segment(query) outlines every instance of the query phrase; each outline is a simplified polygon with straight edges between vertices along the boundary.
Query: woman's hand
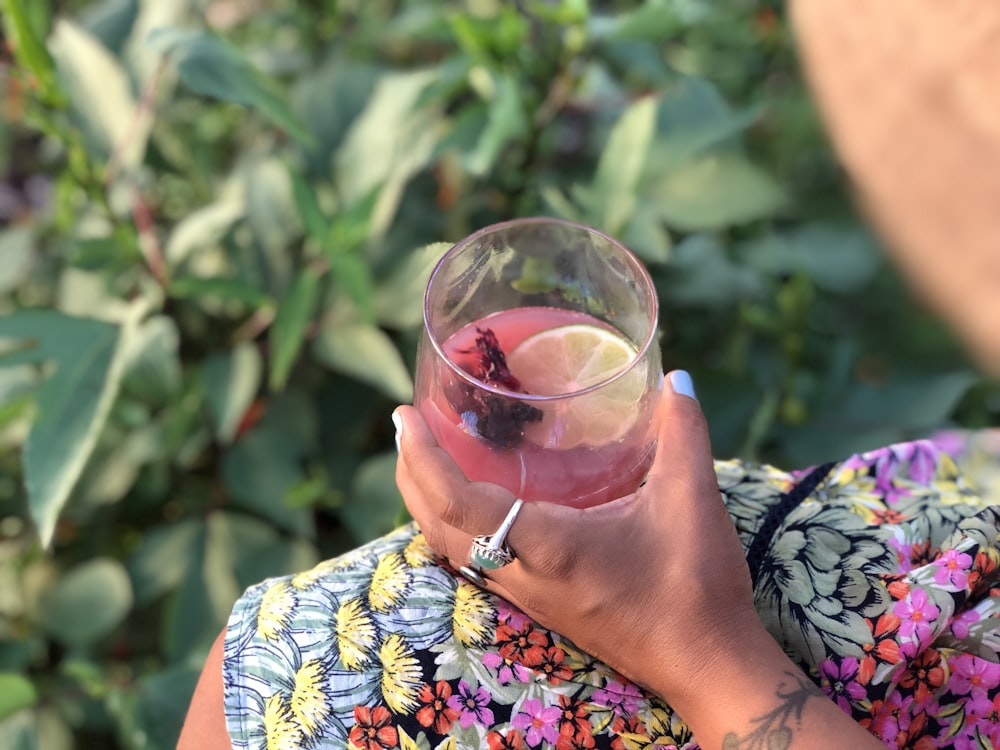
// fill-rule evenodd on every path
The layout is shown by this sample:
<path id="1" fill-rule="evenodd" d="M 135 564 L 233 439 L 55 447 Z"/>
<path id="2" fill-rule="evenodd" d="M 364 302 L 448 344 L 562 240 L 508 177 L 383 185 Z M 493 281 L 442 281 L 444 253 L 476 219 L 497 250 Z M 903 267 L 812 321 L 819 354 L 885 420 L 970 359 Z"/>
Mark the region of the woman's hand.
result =
<path id="1" fill-rule="evenodd" d="M 549 503 L 528 503 L 523 507 L 506 540 L 518 559 L 504 568 L 489 572 L 489 587 L 541 623 L 573 640 L 577 645 L 674 702 L 694 688 L 712 655 L 728 651 L 744 639 L 748 628 L 762 628 L 753 608 L 750 576 L 734 526 L 724 508 L 716 482 L 706 422 L 696 400 L 666 387 L 662 396 L 658 450 L 646 484 L 635 493 L 600 506 L 582 510 Z M 401 424 L 401 458 L 397 466 L 397 481 L 408 507 L 432 547 L 457 567 L 467 564 L 472 536 L 494 532 L 516 498 L 509 492 L 493 484 L 468 481 L 444 450 L 438 447 L 419 413 L 410 406 L 396 410 Z"/>
<path id="2" fill-rule="evenodd" d="M 600 506 L 582 510 L 544 502 L 525 503 L 507 538 L 517 560 L 489 574 L 488 587 L 531 616 L 666 700 L 690 726 L 702 747 L 733 749 L 755 747 L 816 748 L 858 750 L 883 746 L 826 697 L 795 667 L 763 627 L 754 609 L 749 571 L 736 532 L 717 487 L 706 422 L 685 374 L 674 372 L 662 396 L 658 451 L 646 484 L 635 493 Z M 457 567 L 467 564 L 473 536 L 495 532 L 516 498 L 498 485 L 468 481 L 446 452 L 437 445 L 417 409 L 400 406 L 395 415 L 400 447 L 396 479 L 409 509 L 432 547 Z"/>

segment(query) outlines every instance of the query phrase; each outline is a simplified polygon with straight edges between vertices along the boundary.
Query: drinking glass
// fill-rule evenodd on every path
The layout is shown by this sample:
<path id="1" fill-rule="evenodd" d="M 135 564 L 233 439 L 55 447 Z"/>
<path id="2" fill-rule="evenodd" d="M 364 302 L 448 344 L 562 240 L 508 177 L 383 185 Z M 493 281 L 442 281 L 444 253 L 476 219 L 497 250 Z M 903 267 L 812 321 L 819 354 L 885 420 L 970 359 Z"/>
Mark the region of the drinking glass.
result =
<path id="1" fill-rule="evenodd" d="M 436 439 L 470 479 L 497 483 L 526 501 L 547 501 L 582 507 L 594 506 L 636 490 L 647 474 L 656 448 L 658 394 L 662 386 L 662 366 L 657 336 L 658 305 L 654 287 L 644 266 L 621 244 L 597 230 L 570 222 L 547 218 L 526 218 L 489 226 L 458 242 L 443 256 L 432 273 L 425 293 L 424 328 L 417 355 L 415 401 Z"/>

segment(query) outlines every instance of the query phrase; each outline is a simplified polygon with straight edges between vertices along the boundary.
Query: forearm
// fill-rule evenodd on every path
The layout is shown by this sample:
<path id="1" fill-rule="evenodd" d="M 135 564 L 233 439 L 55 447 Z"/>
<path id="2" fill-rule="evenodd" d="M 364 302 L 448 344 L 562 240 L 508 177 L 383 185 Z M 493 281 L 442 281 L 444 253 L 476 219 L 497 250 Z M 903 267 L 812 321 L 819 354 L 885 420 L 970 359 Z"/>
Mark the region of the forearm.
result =
<path id="1" fill-rule="evenodd" d="M 680 695 L 675 688 L 669 702 L 687 722 L 703 750 L 750 750 L 775 747 L 810 750 L 821 747 L 825 750 L 876 750 L 885 747 L 880 741 L 862 728 L 814 685 L 787 657 L 762 627 L 757 633 L 740 635 L 727 654 L 721 650 Z"/>

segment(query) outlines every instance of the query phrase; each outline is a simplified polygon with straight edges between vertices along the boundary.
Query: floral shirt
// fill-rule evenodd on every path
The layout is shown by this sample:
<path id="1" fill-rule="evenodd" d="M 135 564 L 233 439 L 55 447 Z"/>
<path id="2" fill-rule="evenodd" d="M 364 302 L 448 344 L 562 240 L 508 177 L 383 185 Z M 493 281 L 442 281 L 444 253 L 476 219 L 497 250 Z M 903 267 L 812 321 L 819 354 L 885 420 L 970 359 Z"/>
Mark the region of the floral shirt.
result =
<path id="1" fill-rule="evenodd" d="M 307 572 L 263 582 L 249 589 L 233 609 L 225 643 L 224 674 L 227 722 L 234 748 L 253 750 L 357 748 L 364 750 L 490 748 L 598 748 L 699 747 L 684 722 L 665 704 L 500 599 L 477 588 L 436 559 L 417 528 L 411 525 Z M 831 699 L 890 747 L 966 749 L 1000 747 L 1000 496 L 1000 433 L 984 433 L 971 442 L 958 434 L 892 446 L 798 473 L 732 461 L 716 463 L 719 485 L 742 540 L 753 577 L 758 612 L 774 638 Z M 955 456 L 970 470 L 973 479 L 959 471 Z"/>

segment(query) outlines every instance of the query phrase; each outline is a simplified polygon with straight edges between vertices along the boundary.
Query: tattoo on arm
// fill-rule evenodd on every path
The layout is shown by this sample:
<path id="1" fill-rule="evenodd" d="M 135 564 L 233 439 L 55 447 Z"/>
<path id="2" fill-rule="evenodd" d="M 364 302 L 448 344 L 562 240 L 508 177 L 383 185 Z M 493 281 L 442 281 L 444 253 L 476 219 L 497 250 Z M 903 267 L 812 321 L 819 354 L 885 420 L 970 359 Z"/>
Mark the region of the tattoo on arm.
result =
<path id="1" fill-rule="evenodd" d="M 730 732 L 723 738 L 723 750 L 785 750 L 791 746 L 794 729 L 800 722 L 806 702 L 813 697 L 826 698 L 822 692 L 802 675 L 786 672 L 793 684 L 781 683 L 775 693 L 781 702 L 775 709 L 750 721 L 755 727 L 742 737 L 735 732 Z"/>

